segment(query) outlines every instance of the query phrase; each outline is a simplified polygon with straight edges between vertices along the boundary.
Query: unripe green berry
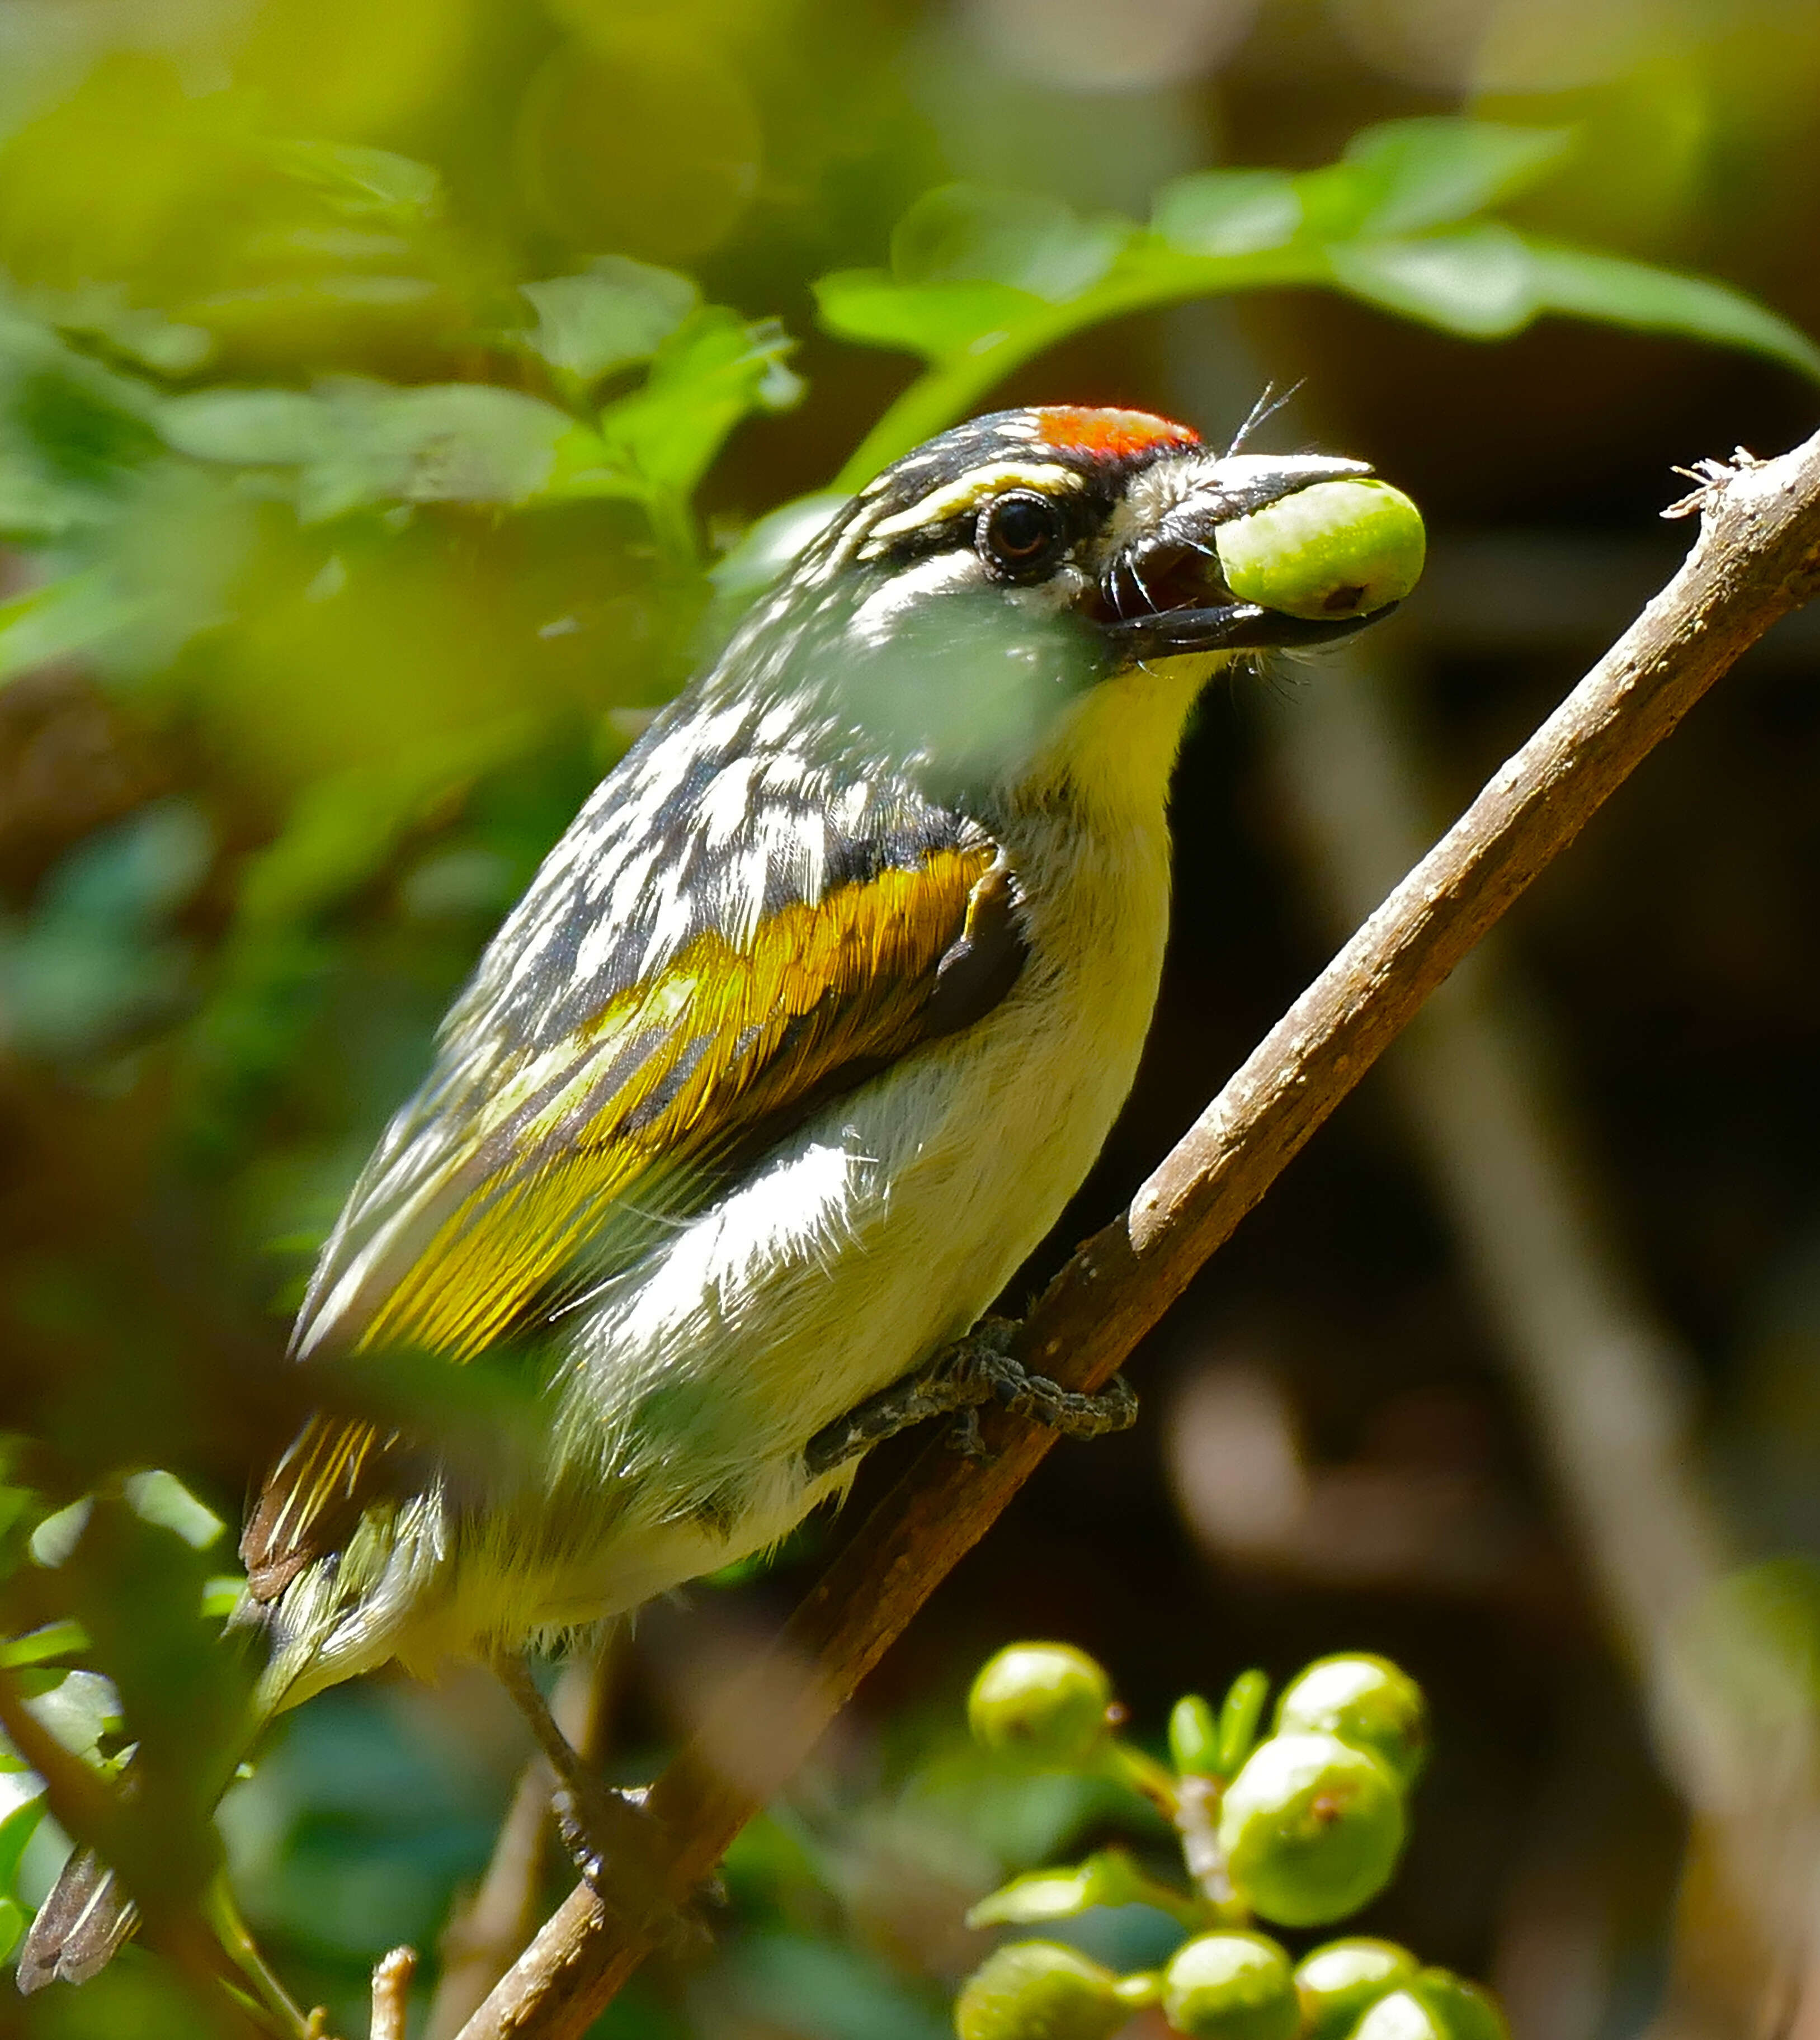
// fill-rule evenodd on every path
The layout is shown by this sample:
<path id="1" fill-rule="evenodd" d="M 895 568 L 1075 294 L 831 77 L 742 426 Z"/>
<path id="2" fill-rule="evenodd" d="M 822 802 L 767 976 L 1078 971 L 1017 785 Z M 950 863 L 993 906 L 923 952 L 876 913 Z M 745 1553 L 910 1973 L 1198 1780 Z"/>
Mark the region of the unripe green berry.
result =
<path id="1" fill-rule="evenodd" d="M 1235 1931 L 1210 1932 L 1190 1940 L 1178 1950 L 1163 1970 L 1161 2003 L 1171 2027 L 1194 2040 L 1294 2040 L 1300 2017 L 1288 1955 L 1275 1942 L 1260 1934 Z"/>
<path id="2" fill-rule="evenodd" d="M 1295 1979 L 1302 2012 L 1301 2040 L 1348 2040 L 1361 2015 L 1380 1997 L 1415 1977 L 1418 1965 L 1405 1949 L 1384 1940 L 1361 1937 L 1334 1941 L 1310 1952 L 1295 1969 Z"/>
<path id="3" fill-rule="evenodd" d="M 1378 1999 L 1351 2032 L 1350 2040 L 1510 2040 L 1508 2025 L 1490 1994 L 1443 1970 L 1424 1970 L 1414 1981 Z"/>
<path id="4" fill-rule="evenodd" d="M 1323 1658 L 1307 1667 L 1285 1689 L 1278 1703 L 1274 1726 L 1277 1734 L 1324 1734 L 1376 1756 L 1406 1789 L 1414 1783 L 1426 1760 L 1428 1733 L 1426 1701 L 1417 1684 L 1388 1659 L 1367 1654 L 1352 1654 Z"/>
<path id="5" fill-rule="evenodd" d="M 1487 1990 L 1441 1968 L 1424 1969 L 1412 1988 L 1418 1996 L 1442 2023 L 1445 2040 L 1510 2040 L 1510 2027 L 1495 1998 Z"/>
<path id="6" fill-rule="evenodd" d="M 1215 545 L 1228 585 L 1239 599 L 1305 619 L 1365 615 L 1409 594 L 1422 575 L 1426 539 L 1420 513 L 1411 499 L 1387 483 L 1373 478 L 1349 478 L 1316 483 L 1218 527 Z"/>
<path id="7" fill-rule="evenodd" d="M 1131 2016 L 1131 2008 L 1119 1992 L 1118 1978 L 1104 1967 L 1064 1944 L 1035 1940 L 1007 1944 L 996 1950 L 964 1985 L 954 2010 L 958 2040 L 1106 2040 Z"/>
<path id="8" fill-rule="evenodd" d="M 975 1679 L 968 1701 L 969 1724 L 977 1741 L 990 1751 L 1017 1754 L 1062 1768 L 1082 1766 L 1095 1755 L 1107 1733 L 1111 1686 L 1104 1669 L 1087 1654 L 1064 1643 L 1022 1643 L 1006 1647 L 990 1659 Z"/>
<path id="9" fill-rule="evenodd" d="M 1367 1902 L 1388 1882 L 1405 1836 L 1403 1796 L 1392 1775 L 1375 1756 L 1327 1735 L 1275 1735 L 1259 1745 L 1232 1783 L 1222 1804 L 1218 1836 L 1236 1886 L 1263 1918 L 1288 1926 L 1319 1925 L 1342 1917 Z"/>
<path id="10" fill-rule="evenodd" d="M 1350 2040 L 1445 2040 L 1445 2030 L 1433 2013 L 1414 1992 L 1404 1986 L 1380 1996 L 1351 2030 Z"/>

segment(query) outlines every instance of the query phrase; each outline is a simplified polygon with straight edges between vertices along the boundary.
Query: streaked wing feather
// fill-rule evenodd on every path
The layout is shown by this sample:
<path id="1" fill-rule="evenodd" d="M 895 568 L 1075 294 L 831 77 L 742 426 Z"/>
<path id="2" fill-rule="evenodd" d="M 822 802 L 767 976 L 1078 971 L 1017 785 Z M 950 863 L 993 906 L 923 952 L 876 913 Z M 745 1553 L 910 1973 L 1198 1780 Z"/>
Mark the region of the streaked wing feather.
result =
<path id="1" fill-rule="evenodd" d="M 475 1098 L 449 1156 L 460 1190 L 428 1242 L 387 1288 L 357 1334 L 359 1345 L 406 1344 L 468 1358 L 508 1330 L 562 1273 L 613 1210 L 651 1174 L 713 1163 L 740 1145 L 742 1134 L 805 1097 L 824 1094 L 830 1076 L 856 1062 L 875 1065 L 913 1046 L 943 957 L 963 937 L 972 894 L 995 858 L 989 843 L 936 852 L 913 870 L 885 869 L 867 882 L 840 887 L 817 904 L 792 903 L 767 918 L 744 948 L 713 929 L 698 937 L 654 982 L 634 987 L 570 1038 L 495 1072 L 487 1094 Z"/>
<path id="2" fill-rule="evenodd" d="M 376 1154 L 325 1255 L 299 1322 L 300 1351 L 410 1346 L 463 1361 L 550 1312 L 582 1274 L 599 1277 L 598 1243 L 620 1213 L 652 1200 L 683 1210 L 744 1155 L 769 1147 L 817 1106 L 927 1041 L 971 1023 L 1010 989 L 1024 954 L 1011 885 L 994 844 L 977 839 L 928 851 L 908 868 L 893 865 L 771 913 L 743 945 L 714 927 L 697 934 L 656 977 L 614 995 L 590 1021 L 556 1043 L 484 1041 L 440 1071 Z M 357 1418 L 314 1418 L 266 1482 L 242 1545 L 257 1598 L 277 1592 L 316 1551 L 332 1548 L 386 1471 L 394 1443 Z"/>
<path id="3" fill-rule="evenodd" d="M 274 1598 L 318 1551 L 333 1547 L 354 1524 L 398 1439 L 360 1418 L 322 1412 L 312 1417 L 267 1478 L 243 1532 L 240 1548 L 252 1598 L 261 1602 Z"/>

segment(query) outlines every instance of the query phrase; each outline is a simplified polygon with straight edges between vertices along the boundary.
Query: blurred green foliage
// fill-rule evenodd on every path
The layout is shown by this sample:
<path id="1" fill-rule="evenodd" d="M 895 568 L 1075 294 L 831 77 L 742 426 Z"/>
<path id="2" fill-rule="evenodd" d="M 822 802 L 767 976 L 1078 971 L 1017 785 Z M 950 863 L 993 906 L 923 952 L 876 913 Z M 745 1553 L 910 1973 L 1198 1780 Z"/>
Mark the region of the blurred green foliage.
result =
<path id="1" fill-rule="evenodd" d="M 298 1282 L 369 1141 L 416 1074 L 446 999 L 594 779 L 834 499 L 803 489 L 848 489 L 1056 343 L 1131 313 L 1214 294 L 1312 286 L 1480 340 L 1556 314 L 1718 342 L 1820 375 L 1813 343 L 1742 292 L 1570 239 L 1547 194 L 1596 183 L 1620 226 L 1610 121 L 1571 97 L 1370 127 L 1317 169 L 1199 168 L 1161 182 L 1144 221 L 1049 188 L 1036 151 L 1030 186 L 954 181 L 919 72 L 915 14 L 817 0 L 151 0 L 116 8 L 13 5 L 0 19 L 0 678 L 24 736 L 0 741 L 0 1107 L 10 1158 L 0 1264 L 8 1456 L 0 1497 L 0 1665 L 66 1749 L 111 1772 L 130 1737 L 145 1786 L 139 1812 L 199 1882 L 211 1859 L 206 1813 L 246 1673 L 217 1637 L 234 1586 L 223 1530 L 247 1477 L 284 1441 L 308 1391 L 278 1364 Z M 782 1810 L 743 1837 L 727 1867 L 739 1929 L 705 1981 L 628 1995 L 607 2030 L 672 2030 L 730 2004 L 828 2040 L 942 2030 L 942 1992 L 904 1930 L 907 1865 L 939 1893 L 942 1917 L 1091 1828 L 1104 1794 L 1078 1781 L 1002 1780 L 934 1732 L 835 1816 Z M 308 1989 L 343 2007 L 392 1939 L 432 1943 L 456 1886 L 481 1871 L 508 1776 L 421 1736 L 385 1689 L 329 1696 L 303 1715 L 225 1815 L 246 1909 Z M 135 1951 L 90 1990 L 38 2001 L 32 2030 L 71 2036 L 193 2030 L 154 1962 Z M 0 1755 L 0 1943 L 47 1886 L 61 1846 L 29 1772 Z M 1100 1912 L 1095 1953 L 1127 1968 L 1159 1958 L 1171 1923 L 1138 1902 Z M 212 1507 L 150 1468 L 177 1466 Z"/>

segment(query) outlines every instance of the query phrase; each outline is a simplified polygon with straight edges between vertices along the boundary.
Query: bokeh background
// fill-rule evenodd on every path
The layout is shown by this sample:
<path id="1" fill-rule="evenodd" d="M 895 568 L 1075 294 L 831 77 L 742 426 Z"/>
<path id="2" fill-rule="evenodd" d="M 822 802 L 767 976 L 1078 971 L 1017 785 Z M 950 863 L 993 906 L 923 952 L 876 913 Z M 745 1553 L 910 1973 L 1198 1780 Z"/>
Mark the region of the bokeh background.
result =
<path id="1" fill-rule="evenodd" d="M 481 943 L 596 778 L 722 630 L 737 591 L 715 565 L 765 512 L 829 484 L 918 366 L 820 323 L 815 280 L 883 263 L 905 210 L 953 182 L 1018 190 L 1001 267 L 1208 167 L 1327 165 L 1372 123 L 1462 113 L 1566 137 L 1499 216 L 1522 234 L 1720 279 L 1820 333 L 1820 15 L 1808 0 L 0 0 L 0 1418 L 10 1447 L 8 1631 L 81 1618 L 93 1647 L 27 1650 L 38 1705 L 78 1746 L 134 1732 L 175 1748 L 208 1686 L 188 1613 L 133 1656 L 134 1581 L 226 1575 L 244 1491 L 298 1417 L 283 1341 L 310 1252 Z M 1100 1655 L 1147 1734 L 1178 1693 L 1354 1646 L 1393 1654 L 1430 1694 L 1438 1744 L 1403 1872 L 1365 1924 L 1500 1988 L 1521 2040 L 1805 2033 L 1791 1931 L 1812 1900 L 1810 1722 L 1820 1691 L 1820 628 L 1797 617 L 1750 656 L 1518 909 L 1506 939 L 1338 1115 L 1136 1360 L 1145 1417 L 1125 1437 L 1060 1451 L 901 1642 L 794 1792 L 735 1852 L 713 1959 L 649 1970 L 600 2030 L 733 2040 L 935 2040 L 954 1984 L 988 1946 L 960 1916 L 1000 1876 L 1113 1831 L 1093 1791 L 985 1776 L 959 1737 L 960 1696 L 984 1654 L 1022 1634 L 1064 1636 Z M 1374 642 L 1239 679 L 1205 702 L 1177 786 L 1178 923 L 1151 1050 L 1107 1155 L 1021 1294 L 1124 1200 L 1351 923 L 1673 569 L 1692 527 L 1658 521 L 1696 458 L 1789 446 L 1814 427 L 1814 387 L 1778 348 L 1465 310 L 1452 333 L 1303 280 L 1105 321 L 1014 367 L 996 398 L 1133 402 L 1229 436 L 1267 383 L 1297 387 L 1258 442 L 1361 455 L 1422 503 L 1434 540 L 1426 587 Z M 225 1817 L 245 1909 L 280 1971 L 355 2030 L 368 1965 L 398 1939 L 432 1952 L 485 1873 L 526 1751 L 509 1709 L 481 1676 L 333 1692 L 287 1722 Z M 841 1528 L 815 1524 L 769 1570 L 653 1610 L 594 1684 L 601 1734 L 623 1776 L 648 1775 L 720 1670 L 785 1612 Z M 136 1951 L 88 1992 L 0 2000 L 0 2028 L 54 2037 L 190 2032 L 191 2010 Z M 59 1845 L 15 1816 L 0 1841 L 26 1902 L 45 1890 Z M 1139 1910 L 1079 1922 L 1087 1943 L 1132 1963 L 1168 1944 Z"/>

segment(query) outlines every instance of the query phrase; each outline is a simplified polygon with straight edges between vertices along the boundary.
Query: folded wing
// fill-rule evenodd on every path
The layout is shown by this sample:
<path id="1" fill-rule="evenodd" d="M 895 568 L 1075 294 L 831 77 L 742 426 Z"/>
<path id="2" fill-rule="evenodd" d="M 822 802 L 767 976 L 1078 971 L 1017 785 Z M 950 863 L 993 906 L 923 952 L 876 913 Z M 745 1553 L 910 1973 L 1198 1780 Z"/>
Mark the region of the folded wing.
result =
<path id="1" fill-rule="evenodd" d="M 428 1086 L 401 1115 L 359 1182 L 324 1254 L 299 1321 L 295 1348 L 302 1354 L 403 1347 L 462 1361 L 537 1323 L 651 1243 L 642 1214 L 685 1212 L 827 1102 L 930 1041 L 972 1023 L 1010 990 L 1024 958 L 1014 886 L 996 845 L 976 834 L 776 908 L 743 939 L 713 926 L 692 936 L 654 975 L 628 985 L 554 1041 L 533 1031 L 451 1038 Z M 314 1418 L 268 1479 L 242 1543 L 255 1598 L 275 1595 L 317 1552 L 334 1547 L 403 1444 L 358 1418 Z"/>

